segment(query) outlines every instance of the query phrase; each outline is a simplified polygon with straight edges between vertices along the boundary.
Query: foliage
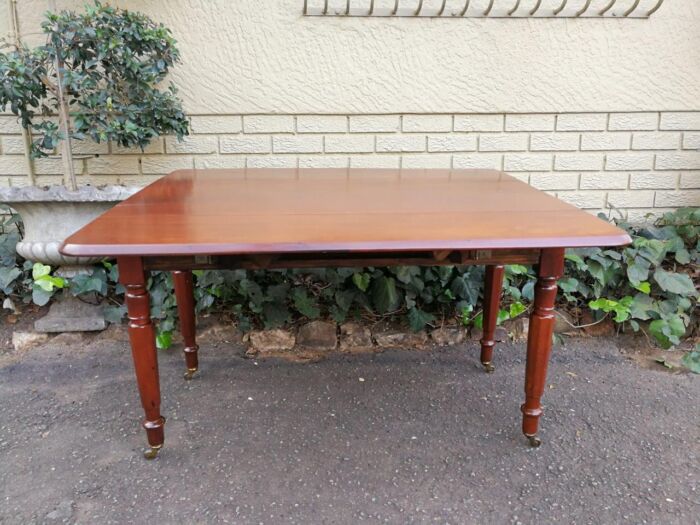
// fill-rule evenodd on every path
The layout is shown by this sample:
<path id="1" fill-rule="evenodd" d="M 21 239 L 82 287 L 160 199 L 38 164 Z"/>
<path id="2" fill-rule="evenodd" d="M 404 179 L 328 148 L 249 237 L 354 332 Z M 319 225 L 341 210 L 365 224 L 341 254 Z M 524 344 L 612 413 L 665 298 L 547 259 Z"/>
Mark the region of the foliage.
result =
<path id="1" fill-rule="evenodd" d="M 694 350 L 685 354 L 682 360 L 683 364 L 696 374 L 700 374 L 700 344 L 697 344 Z"/>
<path id="2" fill-rule="evenodd" d="M 691 325 L 692 314 L 697 306 L 698 292 L 696 288 L 698 265 L 700 261 L 700 209 L 681 209 L 676 212 L 665 214 L 655 225 L 639 228 L 620 222 L 633 236 L 633 244 L 617 250 L 595 248 L 572 251 L 566 255 L 567 262 L 566 277 L 560 280 L 559 284 L 565 300 L 571 304 L 582 306 L 586 304 L 591 310 L 613 315 L 616 323 L 628 322 L 634 331 L 640 330 L 640 322 L 647 322 L 649 332 L 662 347 L 667 348 L 678 344 Z"/>
<path id="3" fill-rule="evenodd" d="M 32 266 L 32 278 L 33 282 L 32 291 L 32 299 L 34 303 L 41 306 L 48 303 L 51 297 L 56 290 L 64 288 L 66 283 L 64 279 L 60 277 L 50 275 L 51 267 L 37 262 Z"/>
<path id="4" fill-rule="evenodd" d="M 386 318 L 403 322 L 416 331 L 454 319 L 467 326 L 481 327 L 484 268 L 473 266 L 449 266 L 427 267 L 400 266 L 391 268 L 354 268 L 256 271 L 196 271 L 195 299 L 198 312 L 220 310 L 232 313 L 241 329 L 281 327 L 304 319 L 331 318 L 338 322 L 361 318 L 371 322 Z M 565 275 L 560 281 L 560 306 L 574 312 L 590 309 L 600 319 L 609 315 L 619 324 L 646 331 L 664 348 L 677 345 L 697 321 L 695 314 L 698 297 L 696 287 L 699 258 L 700 209 L 685 209 L 665 216 L 653 226 L 635 227 L 622 223 L 634 239 L 631 245 L 615 250 L 597 248 L 574 250 L 567 253 Z M 17 234 L 8 230 L 0 239 L 0 288 L 4 294 L 41 304 L 60 288 L 78 296 L 87 293 L 109 297 L 115 304 L 106 308 L 109 321 L 118 322 L 125 316 L 125 307 L 113 299 L 123 294 L 116 265 L 106 262 L 90 275 L 78 276 L 66 281 L 52 277 L 44 265 L 20 265 L 12 250 Z M 521 265 L 508 265 L 505 272 L 502 306 L 498 316 L 499 323 L 526 313 L 533 298 L 535 275 L 532 269 Z M 152 302 L 151 315 L 158 323 L 158 345 L 168 347 L 176 322 L 176 307 L 172 277 L 168 272 L 153 272 L 148 281 Z M 698 350 L 688 356 L 688 363 L 697 368 Z"/>
<path id="5" fill-rule="evenodd" d="M 56 65 L 60 63 L 60 78 L 71 120 L 70 137 L 79 140 L 90 138 L 97 142 L 114 141 L 124 147 L 135 146 L 144 147 L 156 136 L 173 132 L 180 138 L 188 133 L 188 123 L 173 85 L 162 91 L 157 88 L 179 57 L 175 41 L 168 29 L 139 13 L 111 7 L 96 2 L 83 13 L 67 11 L 46 14 L 42 27 L 47 43 L 35 48 L 22 47 L 0 54 L 0 109 L 8 108 L 20 117 L 23 127 L 33 129 L 39 138 L 32 145 L 32 157 L 42 157 L 50 153 L 64 137 L 57 123 L 49 117 L 59 112 L 59 85 Z"/>
<path id="6" fill-rule="evenodd" d="M 28 263 L 21 264 L 16 254 L 15 247 L 20 238 L 20 232 L 18 228 L 18 217 L 12 213 L 9 207 L 5 205 L 0 205 L 0 297 L 4 296 L 3 307 L 11 305 L 11 296 L 18 294 L 21 289 L 25 286 L 24 278 Z"/>

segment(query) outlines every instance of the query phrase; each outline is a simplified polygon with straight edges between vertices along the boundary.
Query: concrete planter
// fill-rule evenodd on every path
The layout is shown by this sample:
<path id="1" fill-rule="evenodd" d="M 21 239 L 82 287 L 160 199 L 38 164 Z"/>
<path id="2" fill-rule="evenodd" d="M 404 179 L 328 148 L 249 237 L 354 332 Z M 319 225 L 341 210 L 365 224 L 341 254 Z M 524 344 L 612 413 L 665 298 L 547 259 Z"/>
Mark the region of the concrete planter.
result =
<path id="1" fill-rule="evenodd" d="M 139 188 L 120 186 L 108 186 L 100 187 L 84 186 L 75 191 L 70 191 L 62 186 L 41 187 L 32 187 L 0 188 L 0 202 L 8 204 L 19 213 L 24 224 L 24 238 L 16 245 L 17 253 L 25 259 L 53 266 L 82 266 L 97 263 L 100 258 L 73 257 L 61 255 L 58 250 L 64 239 L 113 206 L 136 192 Z"/>
<path id="2" fill-rule="evenodd" d="M 58 251 L 64 239 L 113 206 L 136 192 L 140 188 L 120 186 L 108 186 L 100 187 L 84 186 L 73 192 L 62 186 L 46 187 L 28 187 L 0 188 L 0 202 L 10 205 L 21 216 L 24 226 L 24 237 L 16 246 L 17 253 L 25 259 L 59 268 L 57 274 L 68 277 L 91 270 L 89 266 L 98 262 L 102 258 L 76 257 L 64 256 Z M 35 329 L 44 332 L 99 330 L 104 329 L 106 325 L 100 309 L 79 301 L 65 292 L 52 306 L 48 315 L 35 323 Z"/>

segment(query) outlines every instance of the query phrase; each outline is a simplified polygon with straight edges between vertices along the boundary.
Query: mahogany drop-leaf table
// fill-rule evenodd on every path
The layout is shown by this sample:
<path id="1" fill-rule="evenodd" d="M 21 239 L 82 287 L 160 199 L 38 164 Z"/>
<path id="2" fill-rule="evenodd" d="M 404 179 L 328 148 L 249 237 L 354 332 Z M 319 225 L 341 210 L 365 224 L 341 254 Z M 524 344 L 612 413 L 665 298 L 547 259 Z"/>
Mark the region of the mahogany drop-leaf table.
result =
<path id="1" fill-rule="evenodd" d="M 236 169 L 232 170 L 180 170 L 158 180 L 110 210 L 68 238 L 60 249 L 65 255 L 117 257 L 121 282 L 126 289 L 130 341 L 149 447 L 145 456 L 155 457 L 163 444 L 165 419 L 160 412 L 160 390 L 154 328 L 150 318 L 146 271 L 157 270 L 173 271 L 180 324 L 185 344 L 186 379 L 198 370 L 192 273 L 194 269 L 341 267 L 408 265 L 486 265 L 481 362 L 487 371 L 493 371 L 494 335 L 505 264 L 537 265 L 537 280 L 528 333 L 522 430 L 533 446 L 540 445 L 537 433 L 552 337 L 557 280 L 564 269 L 564 250 L 569 247 L 616 246 L 631 242 L 626 232 L 501 172 L 485 170 L 285 169 Z"/>

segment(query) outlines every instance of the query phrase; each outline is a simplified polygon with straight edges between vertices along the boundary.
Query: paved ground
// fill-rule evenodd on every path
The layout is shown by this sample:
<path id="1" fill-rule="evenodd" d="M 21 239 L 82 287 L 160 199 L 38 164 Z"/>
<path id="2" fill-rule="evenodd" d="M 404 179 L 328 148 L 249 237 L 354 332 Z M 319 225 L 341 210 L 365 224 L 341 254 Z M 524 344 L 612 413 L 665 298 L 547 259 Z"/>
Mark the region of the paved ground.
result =
<path id="1" fill-rule="evenodd" d="M 498 353 L 496 373 L 487 376 L 476 365 L 476 345 L 429 352 L 397 352 L 351 357 L 337 356 L 317 364 L 299 365 L 278 361 L 258 362 L 242 359 L 234 348 L 209 344 L 202 347 L 203 375 L 190 383 L 181 380 L 182 362 L 177 350 L 160 354 L 164 413 L 167 417 L 166 446 L 157 461 L 146 462 L 139 453 L 146 440 L 138 424 L 141 415 L 126 342 L 94 339 L 88 344 L 46 344 L 17 359 L 5 360 L 0 370 L 0 523 L 61 522 L 96 523 L 378 523 L 639 523 L 700 523 L 699 459 L 700 455 L 700 380 L 693 375 L 648 371 L 625 359 L 610 340 L 574 340 L 554 352 L 540 449 L 529 449 L 519 433 L 523 367 L 522 345 L 503 345 Z"/>

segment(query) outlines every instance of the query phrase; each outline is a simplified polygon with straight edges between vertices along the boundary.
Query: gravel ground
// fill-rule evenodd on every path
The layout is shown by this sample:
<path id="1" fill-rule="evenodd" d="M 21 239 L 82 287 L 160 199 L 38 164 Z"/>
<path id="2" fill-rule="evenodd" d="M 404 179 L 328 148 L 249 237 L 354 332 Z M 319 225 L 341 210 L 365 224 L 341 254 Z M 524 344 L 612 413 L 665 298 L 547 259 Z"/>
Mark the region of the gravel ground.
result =
<path id="1" fill-rule="evenodd" d="M 97 338 L 78 342 L 62 337 L 20 356 L 0 362 L 0 523 L 359 523 L 448 523 L 685 524 L 700 523 L 699 459 L 700 455 L 700 382 L 696 376 L 644 369 L 623 357 L 611 339 L 573 340 L 554 350 L 539 449 L 529 449 L 519 431 L 524 369 L 523 344 L 499 346 L 495 373 L 487 376 L 477 365 L 477 345 L 428 352 L 396 351 L 350 357 L 338 355 L 316 364 L 299 365 L 277 360 L 264 362 L 242 359 L 240 348 L 206 343 L 200 351 L 203 373 L 191 382 L 182 381 L 183 360 L 176 350 L 161 353 L 161 378 L 167 442 L 158 460 L 148 462 L 140 456 L 145 439 L 127 342 Z"/>

